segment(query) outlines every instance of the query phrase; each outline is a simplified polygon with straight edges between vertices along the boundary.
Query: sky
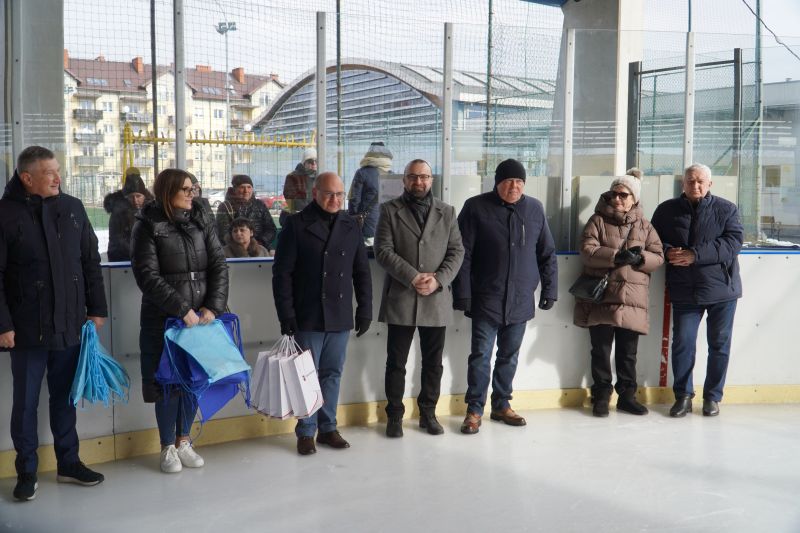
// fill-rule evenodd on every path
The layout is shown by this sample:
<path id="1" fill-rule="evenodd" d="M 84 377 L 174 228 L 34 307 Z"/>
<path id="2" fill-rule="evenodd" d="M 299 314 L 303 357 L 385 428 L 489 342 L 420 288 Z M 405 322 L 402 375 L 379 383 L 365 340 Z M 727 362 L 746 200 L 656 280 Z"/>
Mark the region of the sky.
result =
<path id="1" fill-rule="evenodd" d="M 335 12 L 335 0 L 183 0 L 186 17 L 186 65 L 206 64 L 223 71 L 226 63 L 225 40 L 213 27 L 222 20 L 236 21 L 237 29 L 228 34 L 227 67 L 243 66 L 246 72 L 266 74 L 275 72 L 287 83 L 315 65 L 315 10 Z M 455 22 L 454 48 L 456 68 L 481 72 L 486 68 L 486 29 L 488 0 L 343 0 L 342 35 L 342 57 L 365 57 L 417 65 L 442 66 L 442 26 L 445 21 Z M 126 61 L 139 54 L 149 63 L 149 0 L 129 0 L 123 3 L 100 0 L 65 0 L 65 46 L 73 57 L 95 57 L 100 54 L 110 59 Z M 495 39 L 494 68 L 502 73 L 553 78 L 558 59 L 562 18 L 560 9 L 514 0 L 494 0 Z M 755 0 L 692 0 L 692 21 L 699 53 L 726 57 L 734 47 L 754 49 L 755 18 L 745 6 L 746 1 L 755 9 Z M 689 0 L 627 0 L 644 3 L 645 58 L 681 58 L 688 21 Z M 800 56 L 800 0 L 762 0 L 762 19 Z M 781 81 L 787 78 L 800 79 L 800 62 L 763 30 L 764 81 Z M 157 62 L 162 65 L 172 61 L 172 0 L 157 0 Z M 328 15 L 327 57 L 335 59 L 335 16 Z"/>

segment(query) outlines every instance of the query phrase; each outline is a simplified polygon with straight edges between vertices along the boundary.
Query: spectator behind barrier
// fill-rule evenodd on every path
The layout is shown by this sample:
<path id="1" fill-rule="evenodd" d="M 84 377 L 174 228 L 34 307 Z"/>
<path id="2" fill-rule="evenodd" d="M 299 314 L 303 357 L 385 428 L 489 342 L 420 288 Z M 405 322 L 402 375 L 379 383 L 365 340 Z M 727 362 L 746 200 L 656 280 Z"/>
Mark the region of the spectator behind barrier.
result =
<path id="1" fill-rule="evenodd" d="M 226 244 L 223 249 L 224 253 L 227 258 L 257 257 L 267 257 L 271 255 L 269 251 L 258 243 L 254 237 L 253 224 L 249 219 L 241 217 L 234 219 L 230 226 L 229 234 L 225 236 L 226 240 Z"/>

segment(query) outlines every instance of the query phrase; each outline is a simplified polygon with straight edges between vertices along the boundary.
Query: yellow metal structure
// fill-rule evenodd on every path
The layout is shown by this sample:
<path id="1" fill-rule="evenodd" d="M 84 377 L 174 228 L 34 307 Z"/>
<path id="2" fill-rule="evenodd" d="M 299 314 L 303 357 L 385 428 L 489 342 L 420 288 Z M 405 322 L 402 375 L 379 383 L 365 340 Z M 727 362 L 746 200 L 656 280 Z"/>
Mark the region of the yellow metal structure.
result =
<path id="1" fill-rule="evenodd" d="M 304 148 L 316 146 L 316 131 L 312 131 L 308 137 L 304 136 L 298 141 L 294 135 L 258 135 L 251 133 L 229 137 L 201 138 L 197 136 L 188 135 L 185 143 L 189 144 L 226 146 L 224 145 L 255 147 L 288 148 Z M 124 125 L 122 139 L 122 167 L 123 185 L 127 169 L 134 166 L 134 145 L 142 145 L 167 144 L 176 142 L 175 138 L 160 137 L 150 132 L 140 132 L 135 135 L 129 123 Z"/>

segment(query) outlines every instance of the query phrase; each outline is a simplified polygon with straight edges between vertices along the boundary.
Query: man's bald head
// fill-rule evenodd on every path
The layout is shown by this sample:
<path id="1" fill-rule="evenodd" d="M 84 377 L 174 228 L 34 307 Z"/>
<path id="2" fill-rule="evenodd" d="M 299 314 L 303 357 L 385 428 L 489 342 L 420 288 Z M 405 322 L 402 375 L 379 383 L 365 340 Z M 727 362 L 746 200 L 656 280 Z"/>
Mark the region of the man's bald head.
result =
<path id="1" fill-rule="evenodd" d="M 327 171 L 320 174 L 316 177 L 312 193 L 317 204 L 325 211 L 331 213 L 336 213 L 342 208 L 344 197 L 344 185 L 340 177 L 334 172 Z"/>

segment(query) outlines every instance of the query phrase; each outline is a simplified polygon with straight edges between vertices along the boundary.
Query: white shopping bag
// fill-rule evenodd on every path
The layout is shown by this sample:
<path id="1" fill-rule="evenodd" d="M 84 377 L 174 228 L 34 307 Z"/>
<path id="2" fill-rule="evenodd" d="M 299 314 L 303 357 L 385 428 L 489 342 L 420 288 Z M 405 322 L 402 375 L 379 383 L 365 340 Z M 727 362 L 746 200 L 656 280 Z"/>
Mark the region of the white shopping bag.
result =
<path id="1" fill-rule="evenodd" d="M 251 377 L 250 392 L 251 390 L 251 407 L 261 413 L 269 416 L 269 381 L 268 364 L 269 356 L 274 352 L 270 351 L 259 352 Z"/>
<path id="2" fill-rule="evenodd" d="M 293 357 L 281 359 L 280 363 L 288 391 L 289 398 L 294 416 L 304 418 L 313 414 L 323 406 L 322 393 L 311 350 L 306 350 Z"/>
<path id="3" fill-rule="evenodd" d="M 286 384 L 283 373 L 281 362 L 288 359 L 286 355 L 283 354 L 271 355 L 268 360 L 269 378 L 269 413 L 271 417 L 277 418 L 284 420 L 293 416 L 293 413 L 289 398 Z"/>

